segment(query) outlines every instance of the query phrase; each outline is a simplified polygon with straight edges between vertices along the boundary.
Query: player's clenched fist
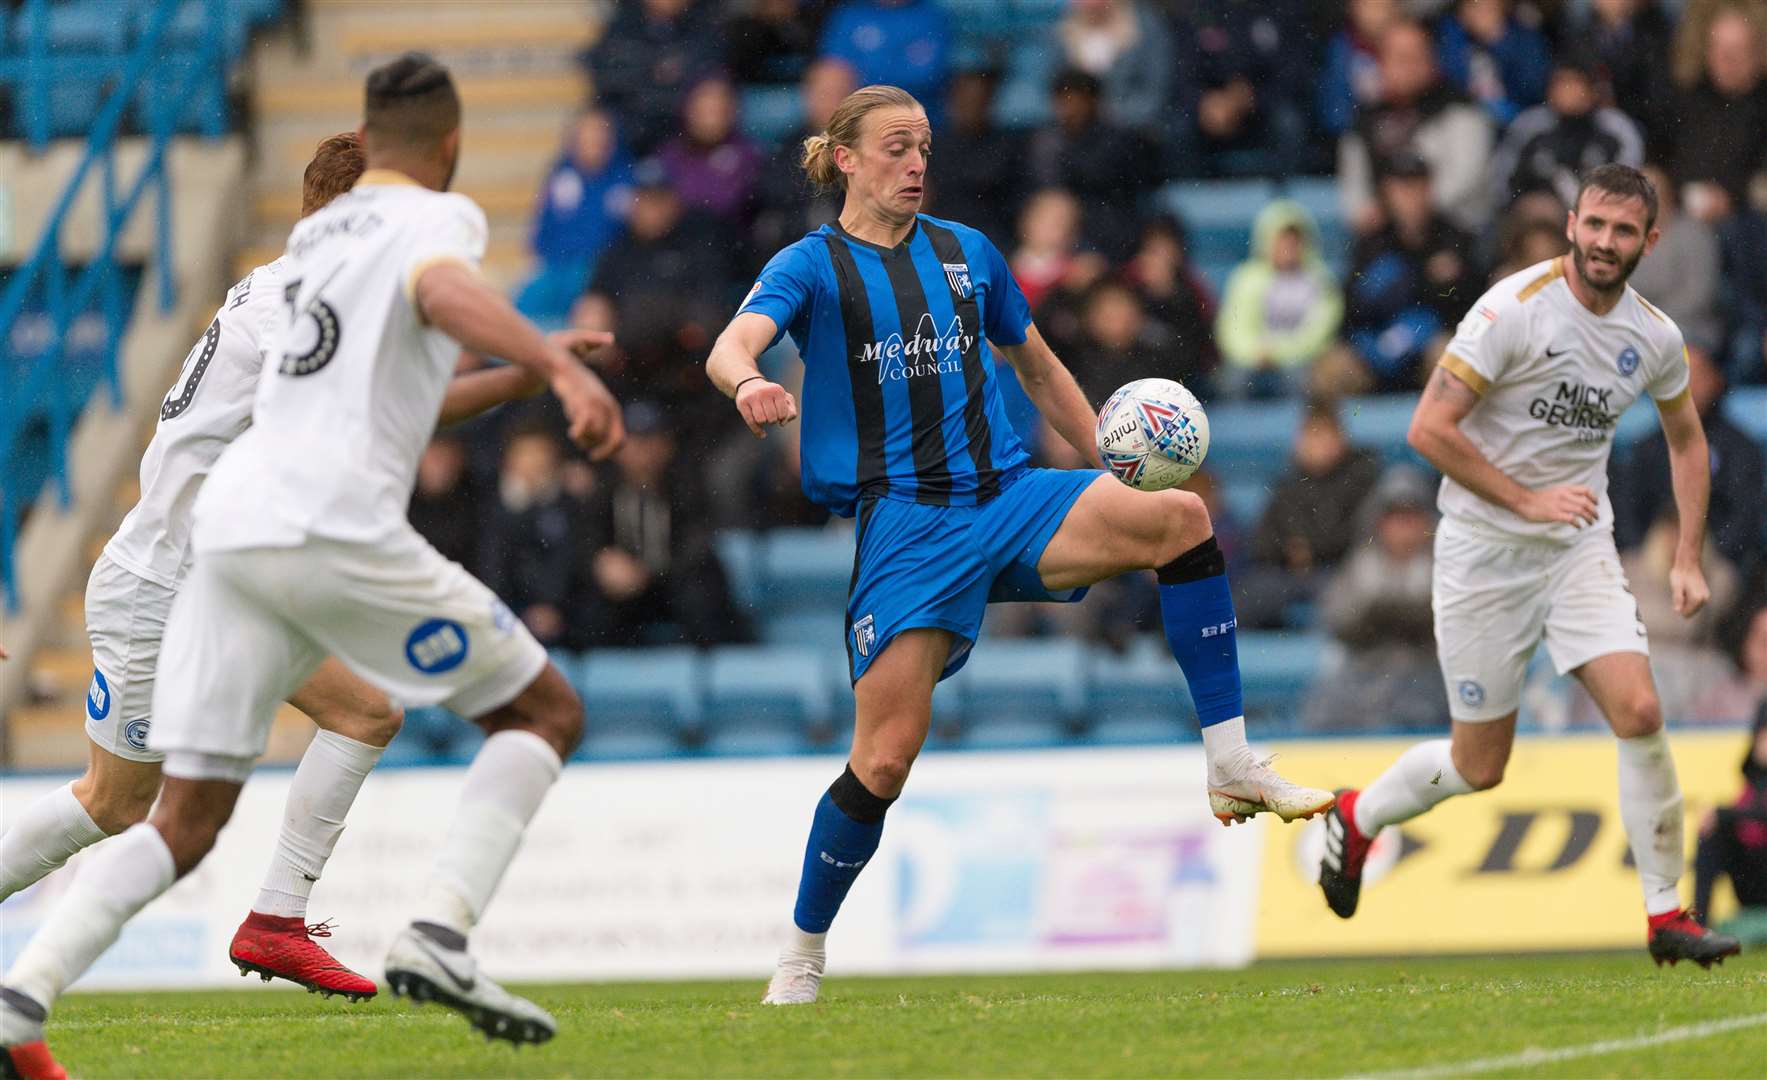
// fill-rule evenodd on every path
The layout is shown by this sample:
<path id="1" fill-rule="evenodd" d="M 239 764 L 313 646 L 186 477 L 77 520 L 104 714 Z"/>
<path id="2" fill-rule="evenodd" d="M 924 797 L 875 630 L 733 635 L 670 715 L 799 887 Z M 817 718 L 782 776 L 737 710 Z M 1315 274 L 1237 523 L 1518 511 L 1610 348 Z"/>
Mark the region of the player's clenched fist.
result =
<path id="1" fill-rule="evenodd" d="M 735 403 L 746 424 L 755 436 L 765 438 L 765 425 L 782 425 L 796 419 L 798 414 L 797 406 L 792 394 L 779 384 L 759 378 L 752 378 L 739 386 L 735 395 Z"/>
<path id="2" fill-rule="evenodd" d="M 1547 523 L 1568 523 L 1580 528 L 1595 523 L 1599 515 L 1599 503 L 1592 489 L 1582 485 L 1563 485 L 1534 490 L 1519 509 L 1522 517 L 1532 522 Z"/>
<path id="3" fill-rule="evenodd" d="M 612 455 L 623 442 L 625 435 L 621 407 L 598 377 L 574 363 L 557 371 L 552 380 L 552 389 L 564 408 L 571 440 L 589 453 L 591 460 L 601 461 Z"/>
<path id="4" fill-rule="evenodd" d="M 1685 565 L 1678 561 L 1671 568 L 1669 578 L 1672 602 L 1677 614 L 1684 618 L 1692 618 L 1710 599 L 1710 591 L 1702 570 L 1697 564 Z"/>

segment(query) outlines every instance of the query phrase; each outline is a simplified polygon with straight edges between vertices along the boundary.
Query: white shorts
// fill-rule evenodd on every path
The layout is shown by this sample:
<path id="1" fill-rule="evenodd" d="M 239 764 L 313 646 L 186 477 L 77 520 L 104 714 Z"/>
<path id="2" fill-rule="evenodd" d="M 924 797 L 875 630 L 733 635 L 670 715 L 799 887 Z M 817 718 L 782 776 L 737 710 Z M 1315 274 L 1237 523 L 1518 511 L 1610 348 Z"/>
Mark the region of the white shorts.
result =
<path id="1" fill-rule="evenodd" d="M 1457 721 L 1490 721 L 1518 710 L 1527 666 L 1542 638 L 1557 672 L 1563 675 L 1602 655 L 1626 652 L 1648 654 L 1648 639 L 1622 569 L 1610 530 L 1594 532 L 1566 545 L 1520 541 L 1512 543 L 1474 534 L 1444 519 L 1436 536 L 1432 595 L 1438 656 L 1448 692 L 1450 716 Z"/>
<path id="2" fill-rule="evenodd" d="M 508 703 L 532 683 L 548 663 L 545 650 L 486 586 L 437 552 L 412 529 L 373 546 L 314 539 L 299 547 L 246 549 L 199 555 L 172 611 L 161 659 L 165 672 L 154 693 L 154 750 L 256 758 L 264 752 L 276 707 L 308 678 L 328 653 L 404 707 L 442 705 L 471 719 Z"/>
<path id="3" fill-rule="evenodd" d="M 86 702 L 86 731 L 93 744 L 121 758 L 135 762 L 158 763 L 164 755 L 148 748 L 155 678 L 163 634 L 177 592 L 131 572 L 103 553 L 94 565 L 85 593 L 86 624 L 95 667 Z"/>

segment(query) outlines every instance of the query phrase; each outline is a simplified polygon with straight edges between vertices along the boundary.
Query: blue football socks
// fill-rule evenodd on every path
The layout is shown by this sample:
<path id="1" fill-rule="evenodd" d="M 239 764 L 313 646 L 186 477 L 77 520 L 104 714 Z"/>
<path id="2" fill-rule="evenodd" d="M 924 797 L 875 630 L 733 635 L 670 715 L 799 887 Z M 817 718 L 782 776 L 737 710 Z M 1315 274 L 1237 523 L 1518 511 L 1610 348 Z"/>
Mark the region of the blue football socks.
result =
<path id="1" fill-rule="evenodd" d="M 1243 696 L 1237 657 L 1236 620 L 1223 557 L 1213 536 L 1158 570 L 1161 608 L 1165 633 L 1172 652 L 1186 678 L 1203 728 L 1243 716 Z"/>
<path id="2" fill-rule="evenodd" d="M 879 798 L 864 787 L 849 766 L 818 802 L 807 845 L 794 915 L 796 927 L 807 933 L 826 933 L 854 881 L 875 853 L 882 835 L 884 814 L 894 800 Z"/>

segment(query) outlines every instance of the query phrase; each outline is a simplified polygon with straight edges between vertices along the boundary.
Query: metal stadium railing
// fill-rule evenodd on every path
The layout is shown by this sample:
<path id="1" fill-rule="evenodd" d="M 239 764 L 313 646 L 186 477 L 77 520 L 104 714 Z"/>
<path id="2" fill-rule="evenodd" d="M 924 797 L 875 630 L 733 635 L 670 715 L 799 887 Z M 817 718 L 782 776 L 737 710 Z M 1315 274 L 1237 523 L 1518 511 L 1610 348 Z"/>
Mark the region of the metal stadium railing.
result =
<path id="1" fill-rule="evenodd" d="M 48 480 L 55 484 L 62 507 L 72 503 L 67 446 L 73 422 L 82 408 L 64 371 L 69 329 L 76 315 L 97 309 L 105 330 L 101 380 L 115 409 L 122 401 L 116 354 L 129 316 L 125 299 L 125 267 L 118 261 L 118 240 L 150 196 L 155 222 L 152 262 L 159 284 L 158 301 L 163 312 L 174 306 L 176 285 L 171 261 L 172 203 L 165 156 L 173 136 L 188 123 L 191 101 L 224 101 L 226 0 L 205 0 L 199 12 L 176 0 L 154 0 L 135 9 L 144 15 L 134 44 L 118 53 L 63 55 L 50 44 L 50 4 L 45 0 L 29 0 L 15 15 L 26 37 L 23 52 L 0 56 L 0 83 L 21 92 L 23 129 L 33 149 L 42 149 L 49 137 L 48 102 L 51 89 L 82 80 L 109 80 L 109 88 L 86 134 L 86 148 L 28 256 L 0 289 L 0 359 L 11 368 L 0 380 L 0 462 L 13 461 L 23 438 L 46 418 L 48 433 Z M 19 490 L 0 477 L 0 587 L 7 609 L 15 611 L 19 600 L 12 552 L 22 512 L 40 492 Z M 99 187 L 103 220 L 95 249 L 78 269 L 63 260 L 63 234 L 73 208 L 94 183 Z M 147 156 L 137 175 L 126 180 L 118 175 L 117 143 L 131 112 L 147 138 Z M 46 345 L 27 361 L 12 352 L 15 334 L 24 318 L 46 323 Z M 203 24 L 195 49 L 167 50 L 161 46 L 175 17 L 190 21 L 198 13 Z M 225 131 L 224 110 L 218 123 L 195 125 L 208 137 Z"/>

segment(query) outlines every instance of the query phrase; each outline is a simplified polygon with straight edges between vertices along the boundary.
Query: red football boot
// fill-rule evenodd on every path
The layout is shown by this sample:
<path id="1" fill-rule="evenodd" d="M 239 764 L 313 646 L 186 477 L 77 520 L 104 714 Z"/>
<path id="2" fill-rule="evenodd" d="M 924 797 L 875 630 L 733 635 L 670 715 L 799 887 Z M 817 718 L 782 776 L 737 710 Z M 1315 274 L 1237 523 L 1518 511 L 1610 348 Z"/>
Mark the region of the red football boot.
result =
<path id="1" fill-rule="evenodd" d="M 1648 917 L 1648 948 L 1651 956 L 1659 967 L 1666 961 L 1672 966 L 1680 959 L 1690 959 L 1706 968 L 1740 952 L 1740 942 L 1735 938 L 1708 929 L 1695 919 L 1689 911 L 1681 910 Z"/>
<path id="2" fill-rule="evenodd" d="M 1348 919 L 1355 913 L 1359 900 L 1362 872 L 1373 838 L 1363 835 L 1355 824 L 1354 811 L 1361 792 L 1356 789 L 1340 789 L 1336 794 L 1336 804 L 1328 810 L 1326 818 L 1326 843 L 1320 869 L 1319 883 L 1331 910 L 1342 918 Z"/>
<path id="3" fill-rule="evenodd" d="M 68 1080 L 68 1074 L 53 1058 L 45 1042 L 38 1041 L 12 1046 L 0 1047 L 0 1078 L 7 1080 Z"/>
<path id="4" fill-rule="evenodd" d="M 354 1003 L 372 997 L 378 992 L 376 984 L 339 962 L 312 938 L 331 936 L 331 922 L 308 925 L 298 918 L 272 916 L 253 911 L 241 925 L 230 944 L 229 957 L 243 976 L 250 972 L 257 972 L 265 982 L 277 976 L 327 996 L 339 993 Z"/>

